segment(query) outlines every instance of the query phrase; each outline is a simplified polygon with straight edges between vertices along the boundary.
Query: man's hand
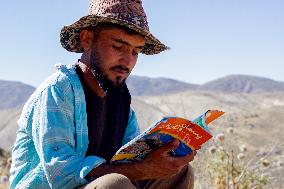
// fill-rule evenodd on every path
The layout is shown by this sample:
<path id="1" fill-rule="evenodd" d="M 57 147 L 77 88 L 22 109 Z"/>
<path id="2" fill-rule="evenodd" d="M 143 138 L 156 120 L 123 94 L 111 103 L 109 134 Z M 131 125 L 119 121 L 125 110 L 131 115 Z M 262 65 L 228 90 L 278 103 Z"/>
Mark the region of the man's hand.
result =
<path id="1" fill-rule="evenodd" d="M 175 149 L 179 146 L 179 140 L 173 140 L 164 146 L 157 149 L 151 152 L 144 161 L 139 162 L 135 163 L 124 164 L 112 165 L 102 165 L 92 170 L 88 175 L 88 177 L 96 177 L 104 175 L 110 173 L 117 173 L 122 174 L 126 176 L 131 180 L 157 179 L 169 178 L 180 172 L 182 168 L 188 164 L 189 162 L 193 160 L 197 152 L 195 151 L 186 156 L 182 157 L 171 157 L 168 152 Z"/>
<path id="2" fill-rule="evenodd" d="M 144 161 L 140 162 L 140 165 L 136 165 L 144 169 L 145 170 L 144 177 L 155 179 L 162 178 L 169 178 L 180 172 L 182 168 L 188 164 L 189 162 L 193 160 L 197 152 L 195 151 L 194 151 L 188 155 L 183 157 L 171 157 L 168 152 L 175 149 L 179 146 L 179 142 L 178 140 L 174 140 L 165 145 L 150 153 Z"/>

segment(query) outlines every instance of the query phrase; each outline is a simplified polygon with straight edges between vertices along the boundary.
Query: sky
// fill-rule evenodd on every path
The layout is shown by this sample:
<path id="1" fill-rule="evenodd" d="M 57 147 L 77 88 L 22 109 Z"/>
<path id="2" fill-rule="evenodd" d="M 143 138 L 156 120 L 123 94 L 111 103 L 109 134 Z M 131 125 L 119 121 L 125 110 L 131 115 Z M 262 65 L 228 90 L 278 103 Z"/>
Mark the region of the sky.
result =
<path id="1" fill-rule="evenodd" d="M 233 74 L 244 74 L 265 77 L 284 82 L 284 0 L 168 0 L 144 0 L 143 5 L 148 17 L 150 31 L 159 39 L 172 49 L 153 56 L 139 55 L 139 59 L 132 74 L 151 77 L 167 77 L 195 84 L 201 84 L 222 77 Z M 47 1 L 31 0 L 26 1 L 18 0 L 11 1 L 3 0 L 0 4 L 0 53 L 1 57 L 0 64 L 0 80 L 7 80 L 20 81 L 37 87 L 44 79 L 55 71 L 54 65 L 58 63 L 73 64 L 80 58 L 80 54 L 70 53 L 61 47 L 59 40 L 59 34 L 62 27 L 71 24 L 88 13 L 89 0 L 51 0 Z"/>

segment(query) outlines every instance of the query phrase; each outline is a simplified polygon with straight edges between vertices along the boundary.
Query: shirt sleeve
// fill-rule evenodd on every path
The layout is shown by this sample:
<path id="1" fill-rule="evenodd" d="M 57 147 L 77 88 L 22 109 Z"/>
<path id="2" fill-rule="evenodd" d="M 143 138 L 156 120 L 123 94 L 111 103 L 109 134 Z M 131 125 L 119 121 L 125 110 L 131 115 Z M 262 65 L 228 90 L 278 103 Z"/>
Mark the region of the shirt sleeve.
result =
<path id="1" fill-rule="evenodd" d="M 84 177 L 94 168 L 106 162 L 105 160 L 96 156 L 91 156 L 85 157 L 84 154 L 79 154 L 76 150 L 74 110 L 74 96 L 71 87 L 62 87 L 54 85 L 46 88 L 35 103 L 34 108 L 32 128 L 32 135 L 35 147 L 38 154 L 45 174 L 48 182 L 51 188 L 58 188 L 62 189 L 69 188 L 74 188 L 88 182 Z"/>
<path id="2" fill-rule="evenodd" d="M 122 144 L 123 145 L 127 143 L 140 134 L 140 130 L 138 124 L 136 115 L 132 108 L 130 108 L 128 123 L 128 125 L 126 129 L 125 134 L 123 139 Z"/>

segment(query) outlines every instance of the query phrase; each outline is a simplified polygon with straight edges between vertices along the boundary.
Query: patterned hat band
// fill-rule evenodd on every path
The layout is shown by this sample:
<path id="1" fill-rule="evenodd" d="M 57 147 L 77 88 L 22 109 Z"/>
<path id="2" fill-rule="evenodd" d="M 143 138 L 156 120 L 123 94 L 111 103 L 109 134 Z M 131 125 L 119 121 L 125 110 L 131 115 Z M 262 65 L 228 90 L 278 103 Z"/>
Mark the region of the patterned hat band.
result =
<path id="1" fill-rule="evenodd" d="M 98 16 L 111 18 L 120 20 L 121 21 L 125 21 L 125 22 L 136 26 L 136 27 L 149 32 L 149 29 L 147 21 L 145 18 L 145 17 L 137 15 L 134 16 L 130 14 L 126 13 L 122 13 L 120 14 L 114 14 L 100 15 L 96 15 Z"/>
<path id="2" fill-rule="evenodd" d="M 73 52 L 82 53 L 83 49 L 80 44 L 80 33 L 82 29 L 89 27 L 95 27 L 99 23 L 106 22 L 121 25 L 134 30 L 144 36 L 146 40 L 145 45 L 141 52 L 148 55 L 157 54 L 169 48 L 163 44 L 150 33 L 147 20 L 146 15 L 143 9 L 141 0 L 91 0 L 89 11 L 89 15 L 83 17 L 76 22 L 68 26 L 64 26 L 60 34 L 60 41 L 63 47 L 68 51 Z"/>

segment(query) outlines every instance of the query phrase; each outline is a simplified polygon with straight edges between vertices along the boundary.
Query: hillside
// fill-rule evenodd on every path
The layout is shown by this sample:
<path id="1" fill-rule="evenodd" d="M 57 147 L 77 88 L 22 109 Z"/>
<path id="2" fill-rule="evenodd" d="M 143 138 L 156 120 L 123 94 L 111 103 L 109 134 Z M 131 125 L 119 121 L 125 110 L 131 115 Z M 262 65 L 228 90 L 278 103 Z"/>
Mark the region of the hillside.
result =
<path id="1" fill-rule="evenodd" d="M 274 186 L 281 186 L 284 182 L 279 176 L 284 170 L 283 164 L 284 150 L 284 93 L 262 94 L 251 94 L 212 92 L 199 92 L 191 91 L 159 96 L 144 96 L 137 97 L 132 101 L 132 105 L 136 112 L 139 124 L 142 131 L 165 116 L 174 115 L 184 117 L 190 119 L 194 118 L 208 109 L 221 109 L 227 113 L 219 120 L 213 123 L 210 127 L 215 136 L 220 133 L 225 133 L 226 139 L 224 144 L 238 152 L 239 145 L 246 145 L 248 149 L 246 153 L 246 160 L 256 160 L 265 157 L 270 161 L 271 166 L 265 171 L 270 175 L 274 177 L 272 180 Z M 10 151 L 15 139 L 17 126 L 16 121 L 20 114 L 21 108 L 5 110 L 0 110 L 0 119 L 2 120 L 0 126 L 0 136 L 1 140 L 0 147 Z M 208 181 L 202 181 L 205 174 L 200 163 L 208 160 L 209 155 L 207 152 L 210 146 L 215 145 L 216 141 L 212 140 L 203 147 L 198 154 L 194 162 L 197 170 L 196 178 L 201 186 Z M 232 128 L 235 130 L 232 136 L 226 135 L 228 128 Z"/>
<path id="2" fill-rule="evenodd" d="M 11 109 L 0 110 L 0 121 L 1 119 L 0 126 L 0 137 L 1 141 L 0 144 L 0 148 L 2 148 L 8 150 L 8 151 L 11 150 L 15 141 L 16 133 L 18 127 L 17 122 L 17 121 L 20 116 L 22 109 L 22 107 L 19 107 Z"/>
<path id="3" fill-rule="evenodd" d="M 14 108 L 20 105 L 23 105 L 25 102 L 35 89 L 35 88 L 29 85 L 21 83 L 21 82 L 10 81 L 0 80 L 0 92 L 1 90 L 0 97 L 0 109 L 13 108 Z"/>
<path id="4" fill-rule="evenodd" d="M 208 109 L 219 109 L 225 111 L 225 115 L 210 126 L 214 136 L 222 134 L 225 136 L 225 141 L 221 143 L 216 139 L 212 140 L 202 147 L 193 163 L 196 170 L 196 188 L 208 188 L 206 184 L 212 182 L 209 180 L 210 176 L 203 170 L 207 169 L 206 164 L 212 155 L 209 152 L 210 147 L 221 145 L 230 152 L 233 150 L 236 156 L 241 152 L 240 147 L 245 145 L 247 150 L 244 153 L 244 163 L 257 170 L 270 178 L 274 188 L 280 189 L 284 185 L 284 181 L 280 176 L 284 171 L 284 123 L 284 93 L 264 94 L 250 94 L 214 92 L 196 92 L 192 91 L 163 96 L 141 97 L 138 98 L 150 107 L 156 107 L 162 115 L 154 115 L 150 116 L 148 122 L 154 123 L 163 116 L 172 116 L 174 115 L 184 117 L 192 120 L 197 116 L 201 114 Z M 270 163 L 268 167 L 263 167 L 261 164 L 262 159 Z M 138 117 L 144 116 L 148 114 L 147 110 L 141 111 L 142 115 L 138 113 Z M 140 122 L 143 131 L 149 126 Z M 228 133 L 229 129 L 234 131 L 233 134 Z M 139 105 L 134 109 L 139 110 Z M 272 188 L 270 185 L 266 188 Z"/>

